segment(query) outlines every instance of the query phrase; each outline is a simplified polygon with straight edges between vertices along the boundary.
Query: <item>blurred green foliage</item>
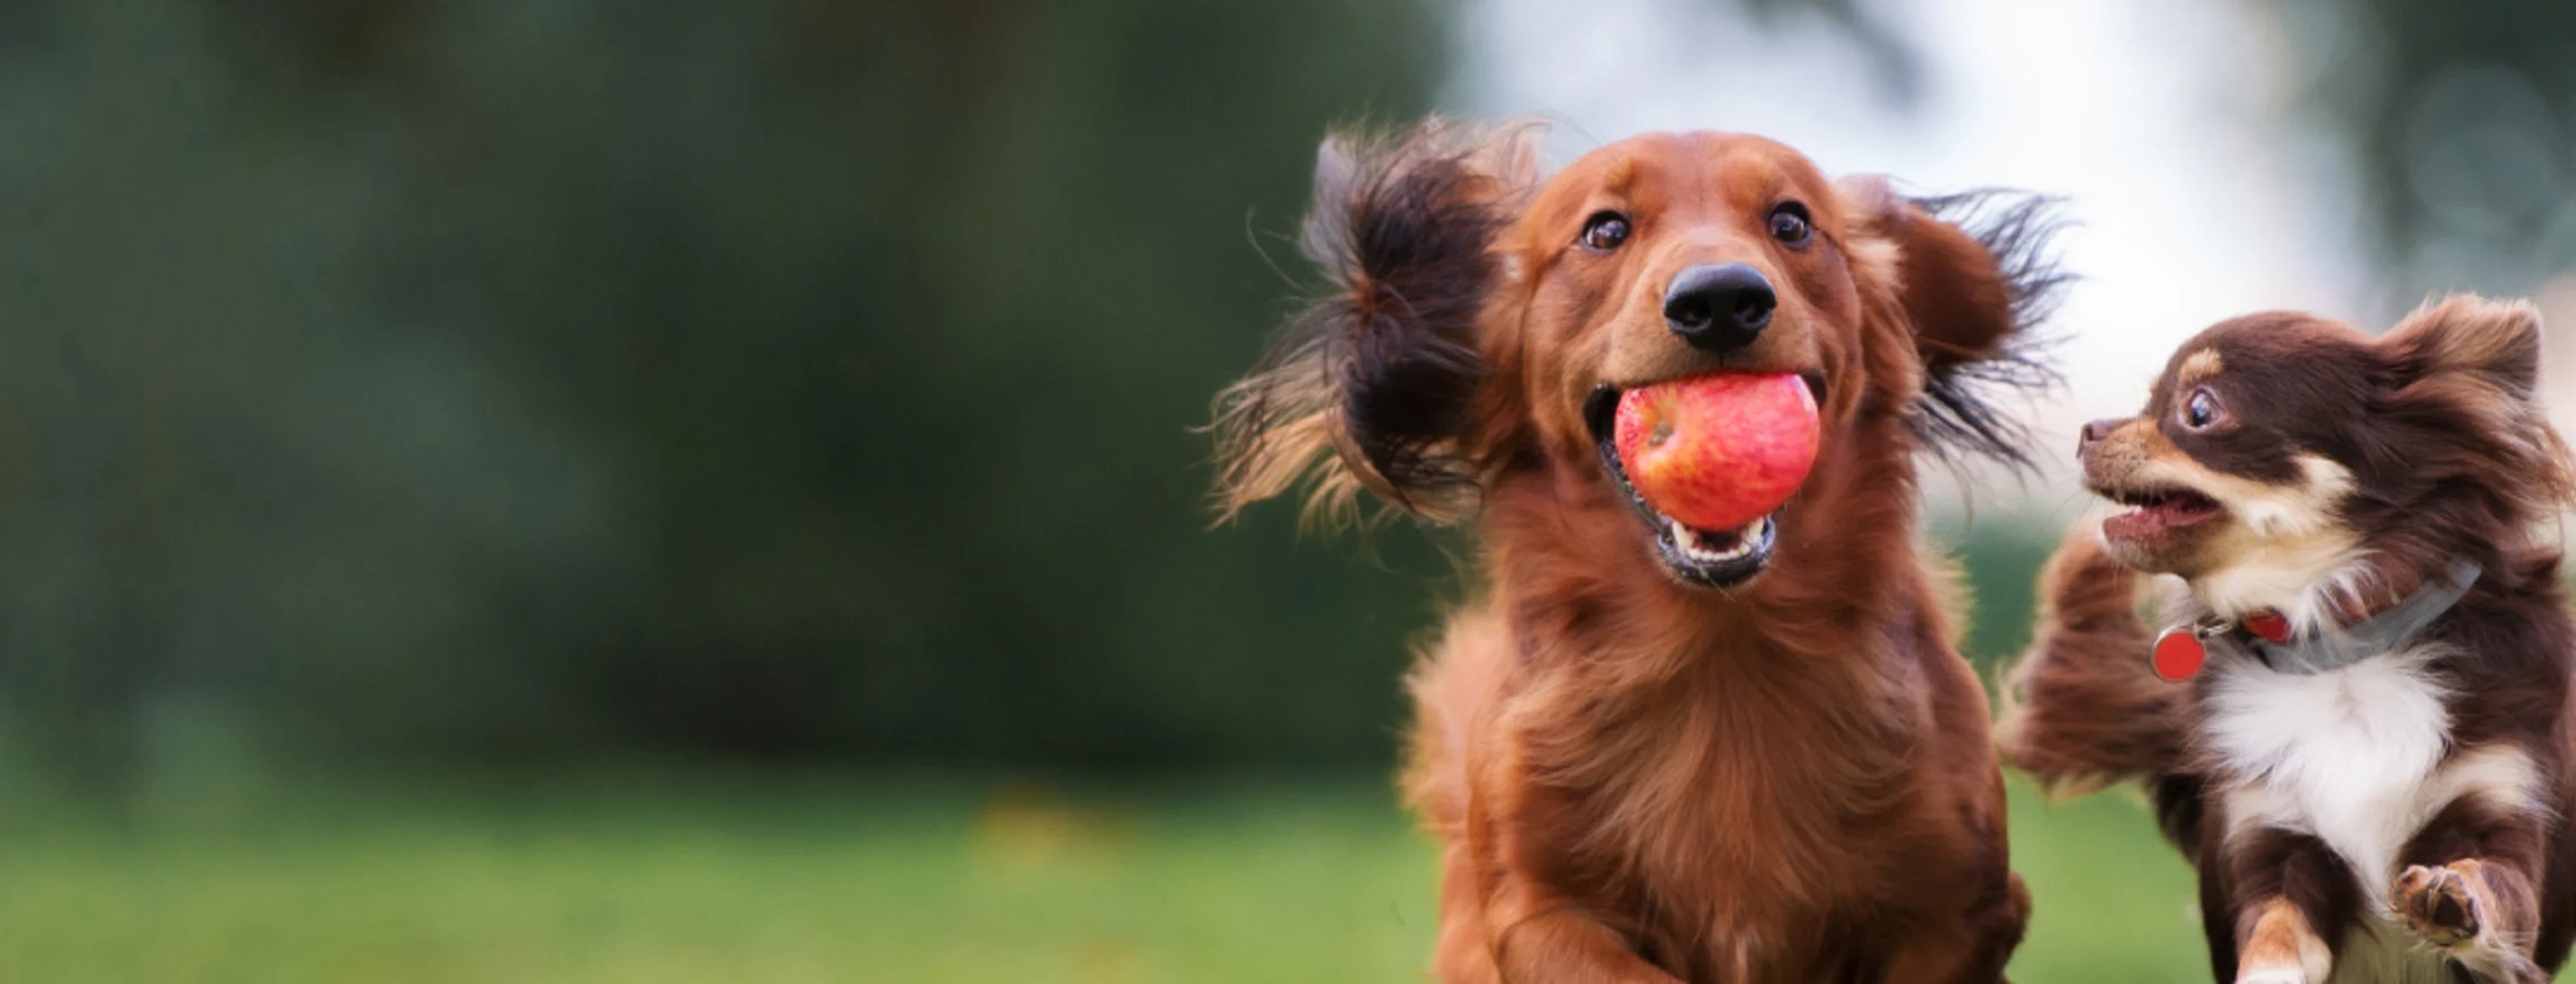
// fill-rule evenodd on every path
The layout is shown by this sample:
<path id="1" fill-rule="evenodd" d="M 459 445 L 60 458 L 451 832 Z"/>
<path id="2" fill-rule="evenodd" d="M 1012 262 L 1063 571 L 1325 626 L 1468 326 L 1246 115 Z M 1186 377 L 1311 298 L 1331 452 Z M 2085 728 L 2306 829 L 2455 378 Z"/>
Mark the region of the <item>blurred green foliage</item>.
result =
<path id="1" fill-rule="evenodd" d="M 506 762 L 596 752 L 1135 767 L 1379 761 L 1394 723 L 1403 636 L 1426 605 L 1420 578 L 1381 572 L 1337 549 L 1292 549 L 1285 516 L 1263 516 L 1237 535 L 1205 534 L 1202 421 L 1212 392 L 1251 361 L 1293 287 L 1268 262 L 1299 208 L 1315 139 L 1333 120 L 1421 113 L 1446 41 L 1416 4 L 1117 2 L 611 4 L 597 0 L 398 0 L 367 4 L 142 0 L 132 4 L 28 3 L 0 12 L 0 212 L 14 220 L 0 272 L 0 682 L 19 750 L 105 781 L 212 742 Z M 1394 534 L 1385 555 L 1439 571 L 1418 536 Z"/>
<path id="2" fill-rule="evenodd" d="M 2248 5 L 2277 17 L 2291 58 L 2282 74 L 2333 147 L 2353 155 L 2353 195 L 2388 275 L 2384 305 L 2402 313 L 2429 292 L 2529 293 L 2576 268 L 2576 61 L 2576 6 L 2553 0 L 2497 0 L 2463 4 L 2431 0 L 2303 0 Z M 2302 164 L 2323 164 L 2296 154 L 2303 141 L 2286 138 L 2281 144 Z M 2308 172 L 2331 181 L 2340 170 L 2315 167 Z"/>
<path id="3" fill-rule="evenodd" d="M 1365 544 L 1296 537 L 1287 507 L 1206 532 L 1206 401 L 1247 365 L 1307 274 L 1288 244 L 1316 139 L 1330 123 L 1423 113 L 1455 43 L 1447 0 L 1217 4 L 1179 0 L 679 3 L 674 0 L 141 0 L 111 5 L 32 0 L 0 13 L 0 419 L 0 754 L 116 791 L 151 773 L 199 773 L 276 754 L 506 763 L 637 755 L 1082 771 L 1383 768 L 1392 753 L 1406 647 L 1455 591 L 1454 540 L 1395 525 Z M 2280 9 L 2328 123 L 2363 154 L 2364 191 L 2394 242 L 2437 243 L 2416 271 L 2548 272 L 2576 262 L 2562 43 L 2576 15 L 2541 2 L 2472 9 L 2402 0 L 2321 0 Z M 2047 543 L 1993 518 L 1954 539 L 1982 596 L 1969 651 L 2009 653 L 2028 628 L 2028 575 Z M 1880 57 L 1891 96 L 1921 82 L 1901 38 L 1849 0 L 1746 0 L 1756 13 L 1816 9 Z"/>

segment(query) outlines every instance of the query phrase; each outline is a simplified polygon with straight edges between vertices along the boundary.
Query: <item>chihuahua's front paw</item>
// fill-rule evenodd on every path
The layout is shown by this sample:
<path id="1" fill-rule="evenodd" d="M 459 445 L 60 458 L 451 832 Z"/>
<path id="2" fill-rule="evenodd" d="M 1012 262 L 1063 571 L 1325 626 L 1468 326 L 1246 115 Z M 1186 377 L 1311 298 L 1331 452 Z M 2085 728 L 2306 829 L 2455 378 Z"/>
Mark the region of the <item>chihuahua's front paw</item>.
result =
<path id="1" fill-rule="evenodd" d="M 2463 875 L 2449 867 L 2411 866 L 2399 875 L 2391 890 L 2390 905 L 2397 917 L 2429 944 L 2448 950 L 2464 945 L 2478 938 L 2483 922 L 2480 904 Z"/>

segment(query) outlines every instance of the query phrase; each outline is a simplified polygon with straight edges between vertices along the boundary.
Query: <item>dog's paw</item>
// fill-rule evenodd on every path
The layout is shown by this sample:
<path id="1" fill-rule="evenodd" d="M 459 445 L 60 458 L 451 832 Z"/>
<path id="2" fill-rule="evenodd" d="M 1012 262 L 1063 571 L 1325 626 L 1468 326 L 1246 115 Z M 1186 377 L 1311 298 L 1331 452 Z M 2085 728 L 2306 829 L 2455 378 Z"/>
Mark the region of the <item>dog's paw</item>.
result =
<path id="1" fill-rule="evenodd" d="M 2400 873 L 2391 890 L 2390 908 L 2408 927 L 2429 944 L 2446 949 L 2461 946 L 2477 939 L 2483 924 L 2481 906 L 2463 875 L 2451 868 L 2416 865 Z"/>

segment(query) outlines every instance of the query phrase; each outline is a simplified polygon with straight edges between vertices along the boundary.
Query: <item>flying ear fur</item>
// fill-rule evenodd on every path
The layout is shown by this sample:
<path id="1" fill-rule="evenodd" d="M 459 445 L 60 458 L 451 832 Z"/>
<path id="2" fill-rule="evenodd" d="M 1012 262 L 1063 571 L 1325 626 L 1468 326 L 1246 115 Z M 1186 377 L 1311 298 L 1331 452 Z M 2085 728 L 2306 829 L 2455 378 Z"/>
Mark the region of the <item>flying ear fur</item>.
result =
<path id="1" fill-rule="evenodd" d="M 2377 342 L 2399 384 L 2374 412 L 2439 427 L 2448 437 L 2447 448 L 2453 455 L 2471 455 L 2484 462 L 2473 469 L 2475 480 L 2504 495 L 2529 518 L 2576 504 L 2576 467 L 2564 442 L 2549 423 L 2539 396 L 2542 336 L 2539 311 L 2525 300 L 2499 301 L 2463 294 L 2426 302 Z M 2417 462 L 2419 473 L 2435 463 Z"/>
<path id="2" fill-rule="evenodd" d="M 2471 293 L 2426 302 L 2382 338 L 2380 345 L 2395 356 L 2405 374 L 2416 377 L 2447 371 L 2470 373 L 2518 399 L 2533 400 L 2538 384 L 2542 338 L 2539 311 L 2527 301 L 2492 301 Z"/>
<path id="3" fill-rule="evenodd" d="M 1319 149 L 1313 204 L 1300 238 L 1302 250 L 1326 275 L 1326 290 L 1280 330 L 1260 367 L 1219 394 L 1214 412 L 1220 465 L 1214 498 L 1221 522 L 1251 504 L 1309 484 L 1305 515 L 1331 525 L 1355 519 L 1359 489 L 1366 488 L 1401 509 L 1435 520 L 1455 519 L 1473 508 L 1485 465 L 1472 443 L 1475 394 L 1491 372 L 1478 350 L 1478 323 L 1499 268 L 1491 247 L 1535 177 L 1534 127 L 1524 124 L 1491 129 L 1432 119 L 1405 133 L 1382 136 L 1336 134 Z"/>
<path id="4" fill-rule="evenodd" d="M 2056 376 L 2037 359 L 2044 342 L 2034 333 L 2071 277 L 2058 269 L 2048 245 L 2060 226 L 2052 198 L 1994 189 L 1910 200 L 1895 193 L 1883 176 L 1860 175 L 1838 181 L 1859 237 L 1893 246 L 1896 287 L 1925 372 L 1924 392 L 1909 420 L 1918 437 L 1939 454 L 1959 449 L 2018 466 L 2029 466 L 2027 434 L 1991 402 L 1996 390 L 2036 390 L 2055 383 Z"/>

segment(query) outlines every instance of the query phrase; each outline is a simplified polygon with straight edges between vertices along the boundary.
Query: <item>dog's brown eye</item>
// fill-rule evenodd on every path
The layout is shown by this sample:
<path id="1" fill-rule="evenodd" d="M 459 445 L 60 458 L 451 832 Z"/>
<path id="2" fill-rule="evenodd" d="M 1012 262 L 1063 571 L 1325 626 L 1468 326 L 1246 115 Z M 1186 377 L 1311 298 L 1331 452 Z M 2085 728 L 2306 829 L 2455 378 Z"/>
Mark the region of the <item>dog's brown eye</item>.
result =
<path id="1" fill-rule="evenodd" d="M 1807 209 L 1800 202 L 1783 202 L 1773 210 L 1769 219 L 1769 231 L 1775 240 L 1791 246 L 1802 246 L 1808 242 L 1812 235 L 1811 217 Z"/>
<path id="2" fill-rule="evenodd" d="M 1605 253 L 1617 249 L 1630 236 L 1630 224 L 1626 217 L 1614 211 L 1602 211 L 1588 218 L 1577 241 L 1588 250 Z"/>
<path id="3" fill-rule="evenodd" d="M 2184 412 L 2184 423 L 2192 429 L 2204 429 L 2217 422 L 2223 412 L 2212 390 L 2204 387 L 2195 390 L 2187 401 Z"/>

